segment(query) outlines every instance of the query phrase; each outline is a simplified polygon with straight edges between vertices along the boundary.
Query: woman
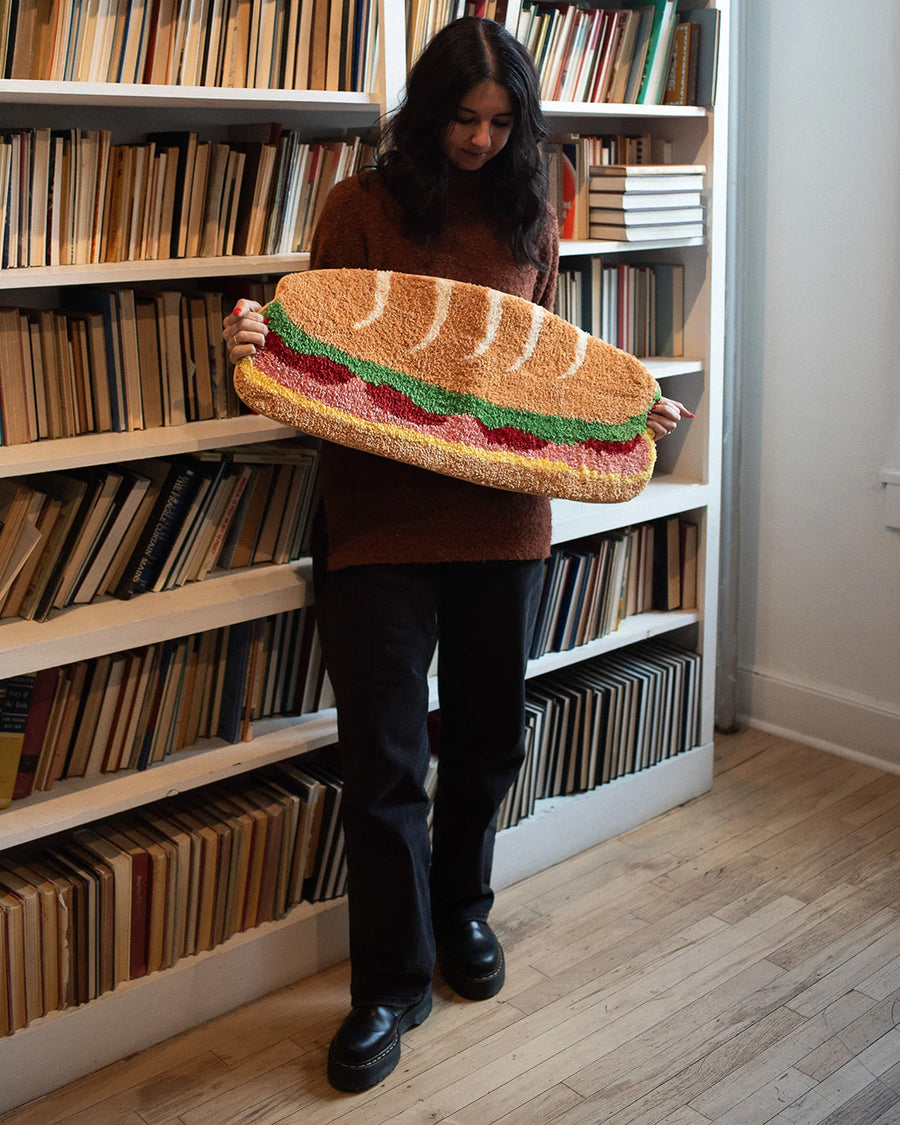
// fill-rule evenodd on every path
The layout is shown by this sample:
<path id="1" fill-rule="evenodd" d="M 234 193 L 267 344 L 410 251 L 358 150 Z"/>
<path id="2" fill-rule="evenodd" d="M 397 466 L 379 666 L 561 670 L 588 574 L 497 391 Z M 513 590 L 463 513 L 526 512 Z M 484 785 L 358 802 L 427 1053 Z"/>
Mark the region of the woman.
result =
<path id="1" fill-rule="evenodd" d="M 524 674 L 551 529 L 548 499 L 490 489 L 344 448 L 324 446 L 321 461 L 323 503 L 313 549 L 317 614 L 327 666 L 337 701 L 349 886 L 352 1009 L 331 1043 L 327 1075 L 336 1088 L 355 1092 L 376 1085 L 398 1064 L 401 1033 L 428 1016 L 435 959 L 450 987 L 466 999 L 483 1000 L 498 993 L 506 976 L 503 951 L 487 920 L 493 900 L 490 878 L 497 810 L 524 760 Z M 466 17 L 438 32 L 409 75 L 405 100 L 389 124 L 375 167 L 335 186 L 327 201 L 312 243 L 311 268 L 367 268 L 450 278 L 503 290 L 553 309 L 558 259 L 557 222 L 549 203 L 540 146 L 546 135 L 534 66 L 525 49 L 496 22 Z M 427 673 L 437 638 L 440 718 L 438 779 L 430 843 L 424 780 L 429 759 Z M 236 361 L 264 342 L 266 329 L 257 305 L 243 300 L 224 324 L 231 360 Z M 656 406 L 652 424 L 659 436 L 675 427 L 682 407 L 664 400 Z"/>

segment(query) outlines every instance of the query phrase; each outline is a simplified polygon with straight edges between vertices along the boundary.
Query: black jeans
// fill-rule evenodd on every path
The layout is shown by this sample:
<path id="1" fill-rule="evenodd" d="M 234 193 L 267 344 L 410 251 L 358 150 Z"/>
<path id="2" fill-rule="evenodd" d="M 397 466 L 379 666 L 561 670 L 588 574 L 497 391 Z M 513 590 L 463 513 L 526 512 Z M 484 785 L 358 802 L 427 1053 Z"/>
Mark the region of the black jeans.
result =
<path id="1" fill-rule="evenodd" d="M 542 561 L 358 566 L 326 572 L 321 536 L 314 551 L 317 614 L 325 658 L 337 701 L 340 754 L 344 779 L 343 812 L 348 864 L 352 1004 L 404 1004 L 421 997 L 431 982 L 435 955 L 434 930 L 456 919 L 486 920 L 493 901 L 490 881 L 497 810 L 523 762 L 524 747 L 524 675 L 543 574 Z M 429 760 L 427 671 L 439 636 L 440 729 L 438 781 L 431 845 L 427 825 L 428 801 L 423 785 Z"/>

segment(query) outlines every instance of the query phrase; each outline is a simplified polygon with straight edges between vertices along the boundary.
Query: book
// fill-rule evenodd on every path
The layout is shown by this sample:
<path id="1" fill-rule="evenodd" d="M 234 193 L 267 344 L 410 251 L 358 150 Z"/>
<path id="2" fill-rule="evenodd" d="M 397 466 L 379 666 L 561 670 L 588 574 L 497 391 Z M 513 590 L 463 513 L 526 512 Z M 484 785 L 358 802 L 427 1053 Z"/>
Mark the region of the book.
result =
<path id="1" fill-rule="evenodd" d="M 53 860 L 72 878 L 76 894 L 76 976 L 78 1002 L 85 1002 L 96 998 L 108 987 L 112 987 L 113 962 L 112 957 L 112 943 L 103 941 L 105 928 L 112 923 L 110 886 L 104 887 L 103 872 L 96 866 L 94 856 L 80 851 L 77 845 L 67 839 L 53 854 Z M 111 871 L 105 867 L 105 876 L 111 883 Z"/>
<path id="2" fill-rule="evenodd" d="M 686 519 L 681 519 L 679 524 L 681 569 L 680 608 L 687 610 L 697 608 L 698 602 L 699 528 L 697 524 Z"/>
<path id="3" fill-rule="evenodd" d="M 704 223 L 661 224 L 650 226 L 622 226 L 591 222 L 589 235 L 591 239 L 635 242 L 685 239 L 702 237 L 704 233 Z"/>
<path id="4" fill-rule="evenodd" d="M 265 847 L 260 866 L 258 891 L 254 890 L 256 904 L 255 925 L 276 918 L 276 893 L 282 861 L 288 842 L 289 824 L 291 803 L 284 793 L 266 783 L 256 774 L 253 785 L 247 791 L 246 800 L 262 810 L 266 818 Z M 230 788 L 235 789 L 232 781 Z"/>
<path id="5" fill-rule="evenodd" d="M 89 674 L 75 732 L 64 769 L 66 777 L 79 777 L 84 776 L 97 729 L 97 725 L 103 706 L 106 689 L 113 663 L 113 654 L 107 654 L 91 660 Z"/>
<path id="6" fill-rule="evenodd" d="M 614 209 L 624 211 L 638 211 L 671 208 L 694 208 L 701 206 L 701 195 L 699 191 L 655 191 L 639 192 L 631 191 L 621 192 L 598 190 L 591 190 L 587 196 L 589 208 L 597 208 Z"/>
<path id="7" fill-rule="evenodd" d="M 26 1024 L 45 1014 L 41 928 L 41 904 L 37 889 L 32 883 L 11 871 L 6 866 L 0 866 L 0 892 L 6 891 L 19 901 L 22 907 L 23 965 Z"/>
<path id="8" fill-rule="evenodd" d="M 187 256 L 187 248 L 194 173 L 199 143 L 198 133 L 191 131 L 165 131 L 148 134 L 147 140 L 155 144 L 158 149 L 165 149 L 174 168 L 175 182 L 172 229 L 162 231 L 164 244 L 160 254 L 164 257 L 181 258 Z M 166 81 L 154 77 L 153 81 Z M 176 160 L 171 159 L 177 153 Z"/>
<path id="9" fill-rule="evenodd" d="M 28 573 L 32 573 L 33 566 L 37 563 L 39 547 L 43 541 L 42 527 L 44 523 L 42 516 L 50 498 L 36 489 L 32 489 L 28 504 L 16 538 L 0 574 L 0 605 L 4 602 L 24 569 L 28 566 Z M 32 566 L 27 565 L 33 560 Z"/>
<path id="10" fill-rule="evenodd" d="M 23 349 L 25 337 L 20 310 L 11 308 L 0 309 L 0 346 L 5 357 L 4 377 L 0 386 L 0 421 L 2 425 L 2 445 L 17 445 L 30 441 L 32 426 L 29 419 L 29 383 L 26 379 L 25 357 Z M 5 148 L 0 145 L 0 198 L 4 191 L 3 169 L 9 167 L 1 162 Z M 0 209 L 0 249 L 2 249 L 3 229 L 2 225 L 3 215 Z"/>
<path id="11" fill-rule="evenodd" d="M 128 979 L 135 979 L 145 975 L 148 970 L 148 956 L 150 913 L 150 901 L 152 893 L 150 858 L 146 850 L 128 836 L 120 819 L 99 822 L 95 827 L 96 832 L 127 860 L 129 866 L 130 900 L 130 924 L 128 930 Z"/>
<path id="12" fill-rule="evenodd" d="M 21 674 L 0 682 L 0 808 L 8 807 L 12 801 L 24 744 L 28 715 L 36 678 L 35 674 Z"/>
<path id="13" fill-rule="evenodd" d="M 91 502 L 83 506 L 79 518 L 80 525 L 67 550 L 67 558 L 57 582 L 52 607 L 60 610 L 70 604 L 81 581 L 94 558 L 102 546 L 105 533 L 115 514 L 116 500 L 124 481 L 123 475 L 113 470 L 100 470 L 88 475 L 88 494 Z"/>
<path id="14" fill-rule="evenodd" d="M 696 105 L 712 107 L 715 105 L 721 18 L 721 12 L 715 8 L 690 10 L 682 18 L 699 26 L 700 32 L 697 50 L 697 70 L 695 82 Z"/>
<path id="15" fill-rule="evenodd" d="M 65 666 L 60 670 L 60 677 L 47 737 L 42 748 L 35 779 L 35 788 L 44 791 L 50 789 L 63 774 L 81 705 L 82 694 L 88 671 L 88 662 L 80 661 L 73 665 Z"/>
<path id="16" fill-rule="evenodd" d="M 124 534 L 114 551 L 95 594 L 101 595 L 111 591 L 122 579 L 124 571 L 156 507 L 159 496 L 172 469 L 171 461 L 152 459 L 145 459 L 140 462 L 140 477 L 149 478 L 150 484 L 144 492 L 137 509 Z M 130 467 L 123 467 L 125 472 L 131 472 Z"/>
<path id="17" fill-rule="evenodd" d="M 177 519 L 178 525 L 163 549 L 164 558 L 156 569 L 155 578 L 149 581 L 146 588 L 158 591 L 171 588 L 178 584 L 178 578 L 181 568 L 189 561 L 191 550 L 199 533 L 210 504 L 225 472 L 225 463 L 215 464 L 201 463 L 196 466 L 196 478 L 192 485 L 190 501 L 181 509 Z"/>
<path id="18" fill-rule="evenodd" d="M 169 856 L 166 850 L 152 835 L 147 832 L 136 818 L 130 816 L 115 818 L 112 823 L 120 834 L 123 842 L 130 842 L 149 856 L 149 893 L 147 927 L 147 973 L 156 972 L 164 966 L 166 917 L 169 901 Z"/>
<path id="19" fill-rule="evenodd" d="M 11 876 L 34 889 L 37 896 L 40 919 L 40 944 L 36 952 L 40 958 L 40 969 L 43 992 L 42 1003 L 44 1015 L 57 1010 L 63 1005 L 64 964 L 65 956 L 60 944 L 61 933 L 60 918 L 60 908 L 57 889 L 53 882 L 45 875 L 10 856 L 7 868 Z M 4 1006 L 5 997 L 0 1002 L 0 1009 Z"/>
<path id="20" fill-rule="evenodd" d="M 698 23 L 684 20 L 682 16 L 675 29 L 670 67 L 662 103 L 669 105 L 696 105 L 696 86 L 699 42 L 701 29 Z"/>
<path id="21" fill-rule="evenodd" d="M 612 226 L 631 227 L 692 223 L 703 223 L 703 207 L 674 207 L 655 210 L 648 209 L 626 210 L 592 205 L 589 212 L 591 224 Z"/>
<path id="22" fill-rule="evenodd" d="M 15 555 L 17 541 L 28 515 L 33 500 L 33 489 L 27 482 L 7 478 L 0 480 L 0 575 Z"/>
<path id="23" fill-rule="evenodd" d="M 305 881 L 313 875 L 324 808 L 325 786 L 323 782 L 303 767 L 303 757 L 291 761 L 279 763 L 273 769 L 273 773 L 285 785 L 301 797 L 303 804 L 296 836 L 296 846 L 291 865 L 291 874 L 288 896 L 290 904 L 302 901 Z"/>
<path id="24" fill-rule="evenodd" d="M 40 670 L 34 675 L 24 728 L 18 767 L 12 795 L 13 800 L 30 796 L 34 787 L 38 763 L 47 730 L 60 670 L 57 666 Z M 0 714 L 0 728 L 4 725 Z"/>
<path id="25" fill-rule="evenodd" d="M 52 894 L 56 925 L 56 950 L 57 970 L 55 975 L 59 986 L 59 998 L 57 1007 L 67 1007 L 76 1003 L 74 961 L 75 927 L 75 895 L 73 882 L 60 867 L 52 862 L 45 851 L 39 854 L 29 854 L 27 868 L 29 876 L 42 890 L 46 886 Z"/>
<path id="26" fill-rule="evenodd" d="M 640 104 L 657 104 L 662 101 L 665 85 L 668 78 L 674 32 L 678 18 L 675 0 L 623 0 L 624 6 L 648 8 L 652 19 L 647 33 L 648 39 L 641 74 L 639 90 L 634 99 Z"/>
<path id="27" fill-rule="evenodd" d="M 5 955 L 0 966 L 0 975 L 6 988 L 0 996 L 0 1023 L 7 1028 L 8 1034 L 26 1026 L 28 1020 L 26 999 L 24 906 L 20 899 L 9 892 L 0 892 L 0 947 Z"/>
<path id="28" fill-rule="evenodd" d="M 171 465 L 167 478 L 158 495 L 154 509 L 124 570 L 123 575 L 113 592 L 115 596 L 126 600 L 151 588 L 165 563 L 168 553 L 176 539 L 202 481 L 199 465 L 185 460 L 174 460 Z"/>
<path id="29" fill-rule="evenodd" d="M 199 876 L 199 846 L 196 838 L 166 815 L 166 805 L 137 812 L 137 822 L 167 851 L 170 876 L 167 903 L 167 915 L 164 939 L 163 960 L 164 968 L 169 966 L 195 950 L 196 933 L 197 883 Z"/>
<path id="30" fill-rule="evenodd" d="M 590 167 L 589 191 L 641 192 L 646 191 L 701 191 L 706 170 L 705 165 L 639 164 L 618 164 L 594 165 Z"/>
<path id="31" fill-rule="evenodd" d="M 126 851 L 103 835 L 101 829 L 86 828 L 78 830 L 73 834 L 73 839 L 84 849 L 92 853 L 109 867 L 113 877 L 115 914 L 113 932 L 113 987 L 129 979 L 131 967 L 132 883 L 132 859 Z"/>
<path id="32" fill-rule="evenodd" d="M 122 482 L 113 504 L 113 514 L 107 531 L 78 583 L 71 600 L 75 604 L 85 604 L 91 601 L 100 589 L 104 577 L 117 551 L 121 545 L 152 483 L 151 478 L 125 470 L 122 474 Z"/>
<path id="33" fill-rule="evenodd" d="M 655 326 L 653 355 L 678 357 L 684 355 L 684 266 L 679 263 L 668 264 L 658 263 L 653 268 L 655 279 Z"/>
<path id="34" fill-rule="evenodd" d="M 227 654 L 225 665 L 225 681 L 222 705 L 220 710 L 217 735 L 232 744 L 240 740 L 242 724 L 246 683 L 254 623 L 247 621 L 232 624 L 229 634 Z"/>
<path id="35" fill-rule="evenodd" d="M 679 608 L 681 596 L 681 575 L 679 517 L 671 516 L 656 522 L 654 541 L 653 580 L 653 609 L 667 611 Z"/>

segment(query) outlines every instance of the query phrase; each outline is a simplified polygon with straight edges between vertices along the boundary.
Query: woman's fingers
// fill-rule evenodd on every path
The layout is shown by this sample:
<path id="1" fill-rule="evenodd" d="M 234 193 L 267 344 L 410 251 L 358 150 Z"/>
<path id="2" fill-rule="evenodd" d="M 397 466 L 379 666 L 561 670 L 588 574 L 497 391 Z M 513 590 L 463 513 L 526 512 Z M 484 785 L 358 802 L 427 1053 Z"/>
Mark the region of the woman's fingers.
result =
<path id="1" fill-rule="evenodd" d="M 241 299 L 237 303 L 233 311 L 223 319 L 223 334 L 230 361 L 234 363 L 248 355 L 252 355 L 260 348 L 264 346 L 268 329 L 261 311 L 261 307 L 257 302 Z"/>
<path id="2" fill-rule="evenodd" d="M 652 407 L 647 421 L 648 427 L 653 431 L 655 438 L 661 438 L 674 431 L 682 418 L 693 418 L 694 414 L 678 401 L 664 398 L 660 398 Z"/>

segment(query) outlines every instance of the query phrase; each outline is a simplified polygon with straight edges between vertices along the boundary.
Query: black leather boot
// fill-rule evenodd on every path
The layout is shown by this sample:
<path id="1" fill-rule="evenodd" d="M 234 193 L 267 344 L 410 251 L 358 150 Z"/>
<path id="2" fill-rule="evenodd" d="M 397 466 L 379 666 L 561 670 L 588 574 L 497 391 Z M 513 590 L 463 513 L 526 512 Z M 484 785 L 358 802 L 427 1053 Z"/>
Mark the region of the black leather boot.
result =
<path id="1" fill-rule="evenodd" d="M 474 920 L 455 923 L 441 930 L 436 936 L 439 966 L 446 982 L 460 996 L 473 1000 L 485 1000 L 495 995 L 502 989 L 505 979 L 505 963 L 502 947 L 487 922 Z"/>
<path id="2" fill-rule="evenodd" d="M 404 1007 L 381 1005 L 363 1005 L 353 1007 L 336 1034 L 330 1045 L 327 1068 L 328 1079 L 333 1087 L 344 1092 L 360 1092 L 378 1084 L 395 1068 L 400 1058 L 400 1037 L 403 1032 L 424 1022 L 431 1010 L 432 997 L 430 989 L 423 998 Z"/>

